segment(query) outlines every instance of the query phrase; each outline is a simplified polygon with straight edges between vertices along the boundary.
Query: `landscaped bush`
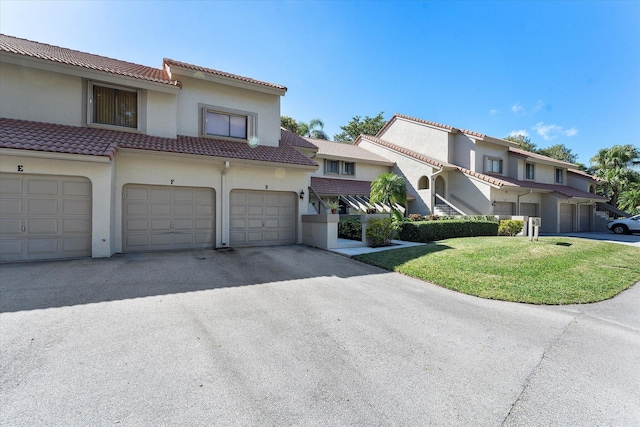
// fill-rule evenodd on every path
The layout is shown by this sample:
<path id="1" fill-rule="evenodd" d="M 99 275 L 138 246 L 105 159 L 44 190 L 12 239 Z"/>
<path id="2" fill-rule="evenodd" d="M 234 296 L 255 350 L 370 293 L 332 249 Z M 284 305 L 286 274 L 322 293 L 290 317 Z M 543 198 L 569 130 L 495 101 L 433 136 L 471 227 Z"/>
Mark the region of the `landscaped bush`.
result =
<path id="1" fill-rule="evenodd" d="M 423 219 L 422 215 L 418 214 L 409 214 L 409 219 L 412 221 L 419 221 Z"/>
<path id="2" fill-rule="evenodd" d="M 453 220 L 439 220 L 437 221 L 407 222 L 402 224 L 399 236 L 400 240 L 426 243 L 438 240 L 461 237 L 494 236 L 498 235 L 498 230 L 499 224 L 494 221 L 475 221 Z"/>
<path id="3" fill-rule="evenodd" d="M 362 223 L 360 217 L 356 216 L 357 217 L 345 217 L 340 219 L 338 223 L 338 237 L 348 239 L 360 241 L 362 240 Z"/>
<path id="4" fill-rule="evenodd" d="M 501 236 L 514 236 L 521 232 L 525 223 L 521 220 L 502 220 L 499 222 L 498 235 Z"/>
<path id="5" fill-rule="evenodd" d="M 497 216 L 491 215 L 470 215 L 456 216 L 452 216 L 446 215 L 448 216 L 442 216 L 438 218 L 441 220 L 453 220 L 476 221 L 489 221 L 498 222 Z"/>
<path id="6" fill-rule="evenodd" d="M 394 237 L 394 228 L 392 218 L 386 218 L 382 219 L 374 218 L 368 221 L 366 232 L 366 237 L 369 242 L 370 246 L 375 247 L 386 246 L 390 244 L 390 240 Z M 403 224 L 412 224 L 414 223 L 408 222 Z"/>

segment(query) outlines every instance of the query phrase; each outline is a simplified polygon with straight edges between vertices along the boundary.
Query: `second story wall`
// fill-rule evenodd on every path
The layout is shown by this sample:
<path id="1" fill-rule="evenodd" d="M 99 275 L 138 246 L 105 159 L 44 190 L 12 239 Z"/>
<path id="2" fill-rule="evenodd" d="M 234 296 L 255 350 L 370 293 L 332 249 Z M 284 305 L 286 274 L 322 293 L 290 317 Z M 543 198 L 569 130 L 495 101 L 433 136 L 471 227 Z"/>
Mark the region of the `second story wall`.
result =
<path id="1" fill-rule="evenodd" d="M 247 114 L 255 116 L 255 130 L 261 145 L 270 146 L 278 146 L 281 133 L 280 128 L 280 96 L 260 92 L 203 80 L 186 76 L 177 76 L 183 86 L 178 96 L 177 107 L 177 134 L 189 136 L 201 136 L 203 127 L 203 108 L 237 114 Z"/>
<path id="2" fill-rule="evenodd" d="M 74 126 L 81 126 L 83 117 L 83 87 L 81 78 L 59 73 L 6 63 L 0 63 L 0 116 L 6 118 L 51 123 Z"/>
<path id="3" fill-rule="evenodd" d="M 410 121 L 403 119 L 396 119 L 391 126 L 388 127 L 383 134 L 379 136 L 381 139 L 444 162 L 449 162 L 449 132 L 421 123 Z"/>

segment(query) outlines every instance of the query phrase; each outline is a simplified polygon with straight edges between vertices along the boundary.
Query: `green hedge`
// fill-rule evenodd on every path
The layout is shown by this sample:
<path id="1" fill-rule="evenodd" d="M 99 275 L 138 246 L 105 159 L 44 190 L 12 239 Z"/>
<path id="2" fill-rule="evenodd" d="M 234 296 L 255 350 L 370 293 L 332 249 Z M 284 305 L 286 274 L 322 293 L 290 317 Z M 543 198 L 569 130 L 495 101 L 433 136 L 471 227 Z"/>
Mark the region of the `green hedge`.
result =
<path id="1" fill-rule="evenodd" d="M 475 221 L 453 220 L 439 220 L 437 221 L 405 222 L 401 226 L 399 238 L 400 240 L 424 243 L 451 238 L 483 236 L 497 236 L 499 224 L 494 221 Z"/>
<path id="2" fill-rule="evenodd" d="M 368 221 L 366 232 L 366 237 L 370 246 L 375 247 L 388 246 L 395 233 L 393 222 L 391 218 L 386 218 L 382 219 L 378 218 L 373 218 Z"/>
<path id="3" fill-rule="evenodd" d="M 360 216 L 350 217 L 341 217 L 338 223 L 338 237 L 348 239 L 360 241 L 362 240 L 362 224 Z"/>
<path id="4" fill-rule="evenodd" d="M 498 235 L 503 236 L 515 236 L 521 232 L 524 226 L 524 221 L 520 220 L 501 220 L 499 223 Z"/>

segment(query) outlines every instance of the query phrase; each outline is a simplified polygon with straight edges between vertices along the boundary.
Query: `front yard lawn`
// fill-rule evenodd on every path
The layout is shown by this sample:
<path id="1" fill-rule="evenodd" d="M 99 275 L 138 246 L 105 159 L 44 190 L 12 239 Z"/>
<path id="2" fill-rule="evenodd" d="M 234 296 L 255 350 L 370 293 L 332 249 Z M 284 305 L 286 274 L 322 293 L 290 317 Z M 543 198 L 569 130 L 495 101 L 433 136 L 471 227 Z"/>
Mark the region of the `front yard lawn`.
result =
<path id="1" fill-rule="evenodd" d="M 353 258 L 366 263 L 428 281 L 452 290 L 484 298 L 538 304 L 566 304 L 595 302 L 611 298 L 640 280 L 640 249 L 630 246 L 575 238 L 555 237 L 541 237 L 538 242 L 530 242 L 525 237 L 470 237 L 444 240 L 426 245 L 360 255 Z"/>

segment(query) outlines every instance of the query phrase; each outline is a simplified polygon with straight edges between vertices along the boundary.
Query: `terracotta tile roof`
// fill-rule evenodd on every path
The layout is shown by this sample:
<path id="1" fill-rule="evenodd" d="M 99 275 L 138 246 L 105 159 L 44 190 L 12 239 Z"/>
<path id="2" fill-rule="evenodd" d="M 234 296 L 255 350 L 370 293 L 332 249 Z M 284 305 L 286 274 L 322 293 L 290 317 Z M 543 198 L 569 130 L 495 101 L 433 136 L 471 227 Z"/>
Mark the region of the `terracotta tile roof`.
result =
<path id="1" fill-rule="evenodd" d="M 456 167 L 455 165 L 449 164 L 418 153 L 412 150 L 404 148 L 374 136 L 366 135 L 360 135 L 353 144 L 358 145 L 363 138 L 367 140 L 388 148 L 416 159 L 440 168 L 447 167 Z"/>
<path id="2" fill-rule="evenodd" d="M 509 147 L 509 153 L 522 157 L 527 157 L 545 161 L 555 163 L 562 166 L 570 168 L 574 168 L 577 166 L 574 164 L 554 159 L 550 157 L 535 153 L 512 147 Z"/>
<path id="3" fill-rule="evenodd" d="M 185 136 L 179 135 L 175 138 L 164 138 L 135 133 L 33 122 L 0 118 L 0 148 L 9 148 L 60 153 L 81 154 L 108 157 L 112 159 L 118 149 L 125 148 L 226 158 L 288 164 L 302 166 L 317 167 L 316 163 L 289 146 L 273 147 L 267 146 L 249 147 L 247 143 Z"/>
<path id="4" fill-rule="evenodd" d="M 311 186 L 318 194 L 323 196 L 328 195 L 334 196 L 345 195 L 352 195 L 367 196 L 370 194 L 371 186 L 371 181 L 361 181 L 342 179 L 315 177 L 311 177 Z"/>
<path id="5" fill-rule="evenodd" d="M 574 197 L 587 198 L 597 200 L 605 200 L 604 197 L 596 194 L 583 191 L 569 186 L 550 184 L 539 183 L 528 181 L 523 181 L 508 177 L 501 176 L 500 179 L 502 183 L 501 187 L 505 186 L 518 187 L 523 189 L 546 190 L 555 192 L 566 197 Z"/>
<path id="6" fill-rule="evenodd" d="M 290 146 L 306 148 L 318 151 L 318 147 L 308 141 L 304 138 L 286 129 L 281 127 L 281 136 L 280 143 L 290 145 Z"/>
<path id="7" fill-rule="evenodd" d="M 181 67 L 189 70 L 196 71 L 213 75 L 237 80 L 249 83 L 268 87 L 285 91 L 287 91 L 287 87 L 280 85 L 266 82 L 242 76 L 221 71 L 204 67 L 186 63 L 166 58 L 162 61 L 164 65 L 175 66 Z"/>
<path id="8" fill-rule="evenodd" d="M 434 122 L 416 118 L 401 114 L 396 113 L 380 130 L 375 136 L 381 136 L 387 129 L 395 119 L 400 118 L 432 126 L 441 128 L 448 131 L 455 131 L 458 130 L 450 126 Z"/>
<path id="9" fill-rule="evenodd" d="M 576 169 L 568 169 L 568 172 L 586 178 L 595 182 L 605 182 L 605 180 L 599 177 L 597 177 L 593 175 L 591 175 L 586 172 Z"/>
<path id="10" fill-rule="evenodd" d="M 12 53 L 59 63 L 107 73 L 176 86 L 180 86 L 179 82 L 169 78 L 167 74 L 161 69 L 141 65 L 69 49 L 0 34 L 0 51 Z"/>
<path id="11" fill-rule="evenodd" d="M 331 157 L 345 159 L 350 159 L 365 163 L 369 162 L 378 163 L 382 163 L 391 167 L 394 163 L 388 159 L 367 150 L 354 144 L 344 143 L 311 138 L 304 138 L 309 142 L 318 147 L 318 156 L 325 157 Z"/>

